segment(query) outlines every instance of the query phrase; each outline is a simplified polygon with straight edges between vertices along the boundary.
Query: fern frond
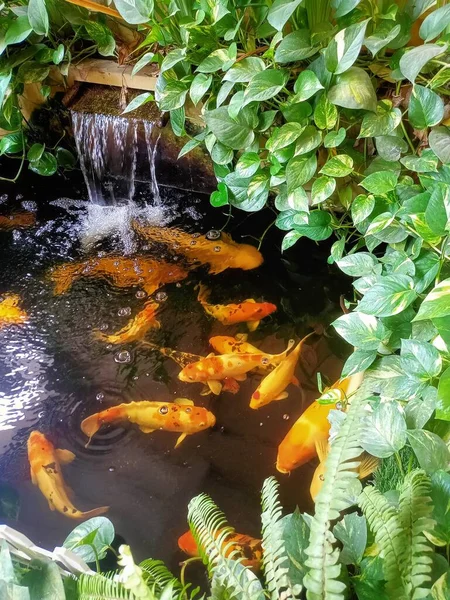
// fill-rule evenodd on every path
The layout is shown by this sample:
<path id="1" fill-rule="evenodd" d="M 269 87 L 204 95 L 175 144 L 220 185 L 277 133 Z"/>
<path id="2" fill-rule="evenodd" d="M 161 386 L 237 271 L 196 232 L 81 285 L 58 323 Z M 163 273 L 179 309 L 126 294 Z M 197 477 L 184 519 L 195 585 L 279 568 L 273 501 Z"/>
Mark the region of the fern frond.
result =
<path id="1" fill-rule="evenodd" d="M 205 494 L 201 494 L 190 501 L 188 508 L 188 521 L 204 563 L 207 567 L 212 580 L 212 588 L 214 592 L 211 597 L 223 600 L 235 598 L 242 600 L 265 600 L 264 591 L 257 577 L 246 567 L 241 564 L 243 558 L 239 551 L 235 549 L 230 537 L 235 530 L 227 524 L 226 517 L 215 504 L 210 497 Z"/>
<path id="2" fill-rule="evenodd" d="M 239 562 L 223 557 L 219 557 L 213 572 L 211 584 L 211 595 L 210 600 L 224 600 L 228 599 L 245 600 L 266 600 L 263 588 L 260 581 L 252 571 L 244 566 Z"/>
<path id="3" fill-rule="evenodd" d="M 262 532 L 263 562 L 266 584 L 271 595 L 272 600 L 277 600 L 281 597 L 287 600 L 296 598 L 301 592 L 301 586 L 296 586 L 295 592 L 292 584 L 288 575 L 289 569 L 289 562 L 283 538 L 282 539 L 280 522 L 282 518 L 282 509 L 279 500 L 279 485 L 274 477 L 270 477 L 263 483 L 262 496 Z"/>
<path id="4" fill-rule="evenodd" d="M 210 574 L 221 556 L 238 560 L 238 552 L 232 549 L 232 543 L 227 541 L 232 533 L 234 533 L 234 529 L 228 525 L 225 515 L 207 494 L 200 494 L 192 499 L 188 506 L 188 522 L 198 548 L 200 555 Z"/>
<path id="5" fill-rule="evenodd" d="M 330 523 L 339 517 L 341 511 L 349 506 L 346 491 L 357 476 L 356 468 L 361 464 L 358 459 L 363 450 L 360 444 L 361 425 L 367 393 L 362 386 L 354 396 L 352 402 L 349 406 L 347 414 L 331 447 L 325 464 L 326 468 L 323 486 L 316 499 L 315 506 L 315 514 L 311 521 L 309 546 L 306 551 L 308 558 L 306 564 L 309 570 L 303 581 L 306 588 L 308 600 L 344 600 L 345 584 L 339 580 L 341 569 L 339 562 L 339 549 L 335 547 L 336 541 L 330 529 Z"/>
<path id="6" fill-rule="evenodd" d="M 431 487 L 430 479 L 423 470 L 417 469 L 407 475 L 401 488 L 399 504 L 399 518 L 401 526 L 406 538 L 404 562 L 402 570 L 406 588 L 407 599 L 417 600 L 429 596 L 431 584 L 432 556 L 431 557 L 432 547 L 423 532 L 433 530 L 435 524 L 432 518 Z"/>
<path id="7" fill-rule="evenodd" d="M 78 583 L 78 596 L 79 600 L 139 600 L 131 591 L 126 589 L 122 583 L 104 575 L 89 575 L 81 574 Z"/>
<path id="8" fill-rule="evenodd" d="M 391 597 L 404 598 L 404 592 L 405 586 L 402 577 L 402 567 L 405 557 L 407 538 L 402 529 L 397 510 L 374 486 L 366 486 L 360 496 L 359 505 L 367 519 L 370 529 L 375 535 L 375 541 L 380 550 L 380 555 L 383 560 L 383 569 L 386 582 L 386 589 Z"/>
<path id="9" fill-rule="evenodd" d="M 157 592 L 160 592 L 170 584 L 175 592 L 183 592 L 183 587 L 181 583 L 171 572 L 161 560 L 147 559 L 139 564 L 143 572 L 143 577 L 147 586 L 150 587 Z"/>

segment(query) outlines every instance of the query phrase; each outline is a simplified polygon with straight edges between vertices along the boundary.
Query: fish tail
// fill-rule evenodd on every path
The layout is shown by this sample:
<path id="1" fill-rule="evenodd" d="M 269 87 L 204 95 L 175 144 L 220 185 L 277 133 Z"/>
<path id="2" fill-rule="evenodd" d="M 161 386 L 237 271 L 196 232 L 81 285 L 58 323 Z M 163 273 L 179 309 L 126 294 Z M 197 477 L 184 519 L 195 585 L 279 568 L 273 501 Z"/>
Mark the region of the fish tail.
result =
<path id="1" fill-rule="evenodd" d="M 124 418 L 126 412 L 123 407 L 120 405 L 98 413 L 93 414 L 82 421 L 81 425 L 81 429 L 85 435 L 89 437 L 88 445 L 91 439 L 98 431 L 103 424 L 111 423 Z"/>
<path id="2" fill-rule="evenodd" d="M 109 506 L 103 506 L 84 512 L 80 512 L 80 518 L 84 518 L 87 519 L 99 516 L 105 513 L 109 510 Z"/>
<path id="3" fill-rule="evenodd" d="M 197 298 L 199 302 L 203 305 L 207 303 L 210 293 L 208 289 L 204 284 L 200 283 L 198 286 L 199 291 L 198 294 Z"/>

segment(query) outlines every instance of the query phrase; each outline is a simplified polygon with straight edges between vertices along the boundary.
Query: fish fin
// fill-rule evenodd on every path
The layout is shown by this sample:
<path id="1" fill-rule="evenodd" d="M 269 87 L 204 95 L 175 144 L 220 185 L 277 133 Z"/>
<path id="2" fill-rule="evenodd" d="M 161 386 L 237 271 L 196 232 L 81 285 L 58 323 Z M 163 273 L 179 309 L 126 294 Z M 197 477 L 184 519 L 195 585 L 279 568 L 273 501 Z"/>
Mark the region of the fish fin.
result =
<path id="1" fill-rule="evenodd" d="M 248 303 L 256 303 L 256 301 L 252 298 L 248 298 L 250 299 L 246 299 L 245 302 Z"/>
<path id="2" fill-rule="evenodd" d="M 66 493 L 70 500 L 73 500 L 75 496 L 75 493 L 73 489 L 65 483 L 64 484 L 64 488 L 66 492 Z"/>
<path id="3" fill-rule="evenodd" d="M 144 433 L 149 434 L 154 432 L 156 430 L 149 427 L 143 426 L 139 426 L 139 429 Z"/>
<path id="4" fill-rule="evenodd" d="M 258 327 L 260 323 L 259 319 L 258 321 L 248 321 L 247 323 L 247 327 L 251 333 L 252 332 L 255 331 Z"/>
<path id="5" fill-rule="evenodd" d="M 247 375 L 244 373 L 245 374 L 235 375 L 234 374 L 233 379 L 240 382 L 245 381 L 247 379 Z"/>
<path id="6" fill-rule="evenodd" d="M 207 384 L 209 388 L 213 394 L 218 395 L 220 394 L 222 389 L 222 385 L 219 381 L 215 380 L 209 380 L 208 379 Z"/>
<path id="7" fill-rule="evenodd" d="M 366 454 L 361 461 L 358 471 L 359 471 L 359 478 L 362 479 L 366 478 L 376 470 L 379 464 L 379 459 L 371 455 Z"/>
<path id="8" fill-rule="evenodd" d="M 287 398 L 289 394 L 285 391 L 282 391 L 278 396 L 274 398 L 274 401 L 282 400 Z"/>
<path id="9" fill-rule="evenodd" d="M 58 460 L 62 465 L 69 464 L 76 458 L 76 455 L 72 452 L 68 450 L 64 449 L 56 449 L 55 452 L 56 456 Z"/>
<path id="10" fill-rule="evenodd" d="M 240 342 L 246 342 L 248 338 L 248 334 L 244 333 L 238 333 L 237 335 L 236 333 L 235 339 Z"/>
<path id="11" fill-rule="evenodd" d="M 208 385 L 205 385 L 201 391 L 200 394 L 202 396 L 208 396 L 211 392 L 211 391 Z"/>
<path id="12" fill-rule="evenodd" d="M 30 468 L 30 472 L 31 480 L 33 485 L 37 485 L 37 479 L 32 468 Z"/>
<path id="13" fill-rule="evenodd" d="M 56 509 L 52 501 L 50 500 L 48 500 L 48 504 L 49 508 L 51 511 L 55 511 Z"/>
<path id="14" fill-rule="evenodd" d="M 190 405 L 190 406 L 194 405 L 194 402 L 192 400 L 185 398 L 178 398 L 174 400 L 174 403 L 178 405 Z"/>
<path id="15" fill-rule="evenodd" d="M 200 283 L 198 287 L 199 290 L 197 298 L 198 302 L 203 305 L 203 304 L 207 303 L 208 297 L 209 299 L 210 292 L 206 286 L 204 284 Z"/>
<path id="16" fill-rule="evenodd" d="M 329 450 L 328 438 L 321 437 L 321 438 L 315 440 L 315 446 L 318 457 L 320 462 L 323 462 L 326 458 L 328 454 Z"/>
<path id="17" fill-rule="evenodd" d="M 210 358 L 216 356 L 215 353 L 209 353 L 206 357 L 206 358 Z"/>
<path id="18" fill-rule="evenodd" d="M 300 386 L 300 382 L 298 378 L 294 375 L 291 380 L 291 384 L 296 385 L 294 386 L 298 387 Z"/>
<path id="19" fill-rule="evenodd" d="M 85 518 L 83 519 L 92 518 L 101 515 L 105 513 L 109 510 L 109 506 L 103 506 L 98 508 L 90 510 L 91 511 L 81 512 L 79 515 L 80 518 Z"/>
<path id="20" fill-rule="evenodd" d="M 179 436 L 175 445 L 174 448 L 177 448 L 184 440 L 187 436 L 188 434 L 186 433 L 184 433 Z"/>

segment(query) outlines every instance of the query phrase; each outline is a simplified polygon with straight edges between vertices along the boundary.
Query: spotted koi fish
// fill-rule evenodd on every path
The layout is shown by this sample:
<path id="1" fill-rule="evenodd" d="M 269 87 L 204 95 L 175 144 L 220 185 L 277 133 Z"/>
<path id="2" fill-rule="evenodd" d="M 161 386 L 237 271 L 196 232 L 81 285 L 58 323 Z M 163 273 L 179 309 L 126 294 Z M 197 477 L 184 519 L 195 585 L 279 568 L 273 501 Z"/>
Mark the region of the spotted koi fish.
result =
<path id="1" fill-rule="evenodd" d="M 146 401 L 125 403 L 94 414 L 83 420 L 81 427 L 83 433 L 89 437 L 89 442 L 102 425 L 128 421 L 136 424 L 143 433 L 152 433 L 156 430 L 160 430 L 181 433 L 176 443 L 175 448 L 179 446 L 186 436 L 193 434 L 214 426 L 216 420 L 214 415 L 206 409 L 195 405 L 190 399 L 180 398 L 173 402 L 158 402 Z"/>
<path id="2" fill-rule="evenodd" d="M 134 230 L 147 241 L 164 244 L 182 255 L 190 262 L 196 264 L 209 264 L 209 273 L 216 274 L 230 268 L 236 268 L 247 270 L 259 267 L 263 262 L 263 258 L 260 252 L 252 245 L 235 243 L 227 233 L 213 232 L 217 237 L 210 239 L 204 235 L 187 233 L 179 229 L 154 226 L 142 226 L 135 220 L 132 224 Z"/>
<path id="3" fill-rule="evenodd" d="M 144 342 L 145 345 L 157 350 L 166 357 L 170 358 L 180 366 L 183 368 L 190 364 L 203 360 L 205 357 L 200 355 L 184 352 L 165 347 L 160 347 L 155 344 L 148 342 Z M 234 394 L 238 393 L 240 387 L 238 382 L 234 379 L 230 377 L 226 377 L 223 381 L 222 391 Z M 209 387 L 207 386 L 199 393 L 204 396 L 209 395 L 210 391 Z"/>
<path id="4" fill-rule="evenodd" d="M 289 354 L 278 363 L 274 370 L 269 373 L 262 381 L 251 397 L 250 406 L 253 409 L 258 409 L 276 400 L 281 400 L 288 397 L 286 390 L 287 386 L 291 383 L 294 377 L 295 369 L 299 359 L 306 340 L 316 333 L 314 331 L 303 338 L 290 354 Z"/>
<path id="5" fill-rule="evenodd" d="M 187 272 L 179 266 L 155 260 L 151 258 L 142 256 L 135 257 L 109 256 L 100 258 L 90 259 L 86 261 L 64 264 L 57 267 L 51 272 L 51 278 L 54 283 L 55 294 L 60 295 L 69 290 L 75 280 L 82 278 L 102 278 L 117 288 L 126 288 L 136 286 L 140 287 L 149 295 L 153 294 L 161 285 L 177 282 L 187 277 Z"/>
<path id="6" fill-rule="evenodd" d="M 13 324 L 21 324 L 25 322 L 28 318 L 26 313 L 19 307 L 20 299 L 18 295 L 9 294 L 4 297 L 3 301 L 0 302 L 0 329 L 5 326 Z"/>
<path id="7" fill-rule="evenodd" d="M 265 373 L 285 358 L 295 342 L 292 340 L 289 341 L 287 349 L 283 352 L 279 354 L 271 354 L 262 351 L 255 346 L 247 342 L 247 334 L 237 334 L 236 337 L 226 336 L 213 336 L 209 341 L 210 344 L 215 351 L 220 354 L 258 354 L 269 359 L 270 364 L 261 368 L 261 372 Z"/>
<path id="8" fill-rule="evenodd" d="M 221 380 L 230 377 L 238 381 L 244 381 L 248 372 L 257 368 L 268 365 L 271 360 L 260 354 L 226 354 L 217 356 L 211 355 L 195 363 L 189 364 L 179 373 L 178 377 L 181 381 L 189 383 L 199 382 L 207 384 L 213 393 L 217 395 L 221 393 L 222 387 Z"/>
<path id="9" fill-rule="evenodd" d="M 363 378 L 363 373 L 358 373 L 335 383 L 329 390 L 337 390 L 336 402 L 328 404 L 321 404 L 315 401 L 307 408 L 293 425 L 279 446 L 276 467 L 280 473 L 288 473 L 311 460 L 317 453 L 317 445 L 323 442 L 327 445 L 330 427 L 328 416 L 331 410 L 357 390 Z"/>
<path id="10" fill-rule="evenodd" d="M 32 212 L 21 212 L 19 213 L 14 213 L 8 216 L 0 216 L 0 229 L 7 230 L 26 228 L 32 227 L 36 222 L 36 215 Z"/>
<path id="11" fill-rule="evenodd" d="M 64 482 L 61 471 L 61 465 L 68 464 L 75 459 L 75 455 L 68 450 L 56 449 L 46 436 L 38 431 L 32 431 L 28 440 L 28 454 L 32 483 L 38 487 L 48 502 L 50 510 L 59 512 L 65 516 L 74 519 L 85 519 L 94 517 L 104 513 L 110 508 L 105 506 L 84 512 L 77 510 L 69 499 L 71 491 Z"/>
<path id="12" fill-rule="evenodd" d="M 95 331 L 95 336 L 102 341 L 112 344 L 120 344 L 142 339 L 150 329 L 160 329 L 160 322 L 155 318 L 156 313 L 159 308 L 159 304 L 154 302 L 148 302 L 142 311 L 141 311 L 120 330 L 114 334 L 108 335 L 100 331 Z"/>
<path id="13" fill-rule="evenodd" d="M 250 331 L 256 330 L 259 325 L 261 320 L 276 311 L 277 307 L 273 304 L 265 302 L 261 303 L 257 303 L 254 299 L 248 299 L 240 303 L 224 305 L 218 304 L 209 304 L 207 301 L 210 294 L 209 290 L 201 283 L 199 289 L 198 300 L 207 314 L 211 316 L 225 325 L 231 325 L 245 322 Z"/>
<path id="14" fill-rule="evenodd" d="M 228 546 L 225 553 L 227 557 L 231 556 L 242 557 L 241 565 L 251 568 L 255 572 L 259 572 L 261 565 L 263 552 L 262 547 L 261 540 L 246 535 L 232 532 L 228 535 L 224 541 L 224 545 Z M 178 546 L 184 553 L 191 557 L 196 557 L 200 556 L 197 544 L 191 531 L 189 530 L 178 539 Z"/>

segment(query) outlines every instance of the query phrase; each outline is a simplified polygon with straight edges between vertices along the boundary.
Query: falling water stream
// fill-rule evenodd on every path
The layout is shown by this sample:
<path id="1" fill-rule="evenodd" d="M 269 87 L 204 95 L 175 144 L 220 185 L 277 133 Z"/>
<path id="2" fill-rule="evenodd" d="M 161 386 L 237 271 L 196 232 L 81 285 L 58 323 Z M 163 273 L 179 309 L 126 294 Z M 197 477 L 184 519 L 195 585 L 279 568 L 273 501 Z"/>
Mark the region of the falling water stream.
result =
<path id="1" fill-rule="evenodd" d="M 157 148 L 160 135 L 154 136 L 155 123 L 148 121 L 142 121 L 110 115 L 95 113 L 72 111 L 73 130 L 82 172 L 84 177 L 90 201 L 98 205 L 113 205 L 120 203 L 133 201 L 136 187 L 136 171 L 139 153 L 139 135 L 143 127 L 149 165 L 149 183 L 154 205 L 160 205 L 161 199 L 156 174 L 155 163 Z"/>

